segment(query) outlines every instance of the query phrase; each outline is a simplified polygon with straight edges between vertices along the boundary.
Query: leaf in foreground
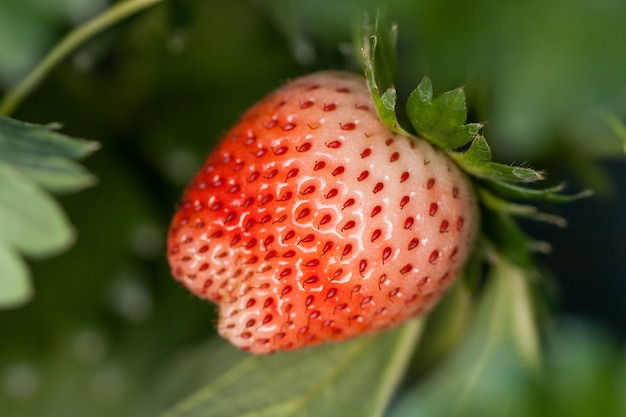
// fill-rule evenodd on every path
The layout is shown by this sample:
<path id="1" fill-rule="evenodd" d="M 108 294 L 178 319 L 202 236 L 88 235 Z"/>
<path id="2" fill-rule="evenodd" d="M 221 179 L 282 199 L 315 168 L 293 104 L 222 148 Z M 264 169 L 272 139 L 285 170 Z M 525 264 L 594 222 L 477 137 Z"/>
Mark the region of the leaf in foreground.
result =
<path id="1" fill-rule="evenodd" d="M 74 139 L 57 132 L 50 126 L 45 126 L 26 123 L 6 117 L 0 116 L 0 161 L 9 164 L 42 187 L 51 192 L 71 192 L 80 190 L 94 184 L 95 178 L 84 168 L 73 160 L 82 158 L 97 150 L 99 146 L 97 142 Z"/>
<path id="2" fill-rule="evenodd" d="M 54 254 L 66 249 L 74 242 L 75 232 L 59 205 L 47 191 L 62 192 L 77 191 L 94 183 L 94 177 L 73 160 L 86 156 L 97 148 L 97 143 L 74 139 L 56 132 L 49 127 L 31 124 L 0 116 L 0 244 L 2 252 L 0 258 L 0 308 L 12 307 L 22 304 L 30 298 L 32 292 L 28 271 L 20 255 L 40 258 Z"/>
<path id="3" fill-rule="evenodd" d="M 170 409 L 163 417 L 213 416 L 218 417 L 251 416 L 267 417 L 296 416 L 302 417 L 313 416 L 342 417 L 346 416 L 373 417 L 382 415 L 394 390 L 403 374 L 421 330 L 421 320 L 413 320 L 397 329 L 337 344 L 330 344 L 302 350 L 280 353 L 269 356 L 255 356 L 235 350 L 229 346 L 215 350 L 216 345 L 195 355 L 196 383 L 200 380 L 198 372 L 204 373 L 205 385 Z M 195 378 L 188 371 L 183 378 Z M 169 376 L 161 381 L 173 381 Z"/>
<path id="4" fill-rule="evenodd" d="M 32 296 L 33 290 L 28 275 L 29 273 L 27 267 L 19 255 L 6 245 L 0 242 L 0 306 L 9 307 L 16 307 L 28 301 Z"/>
<path id="5" fill-rule="evenodd" d="M 504 260 L 499 260 L 492 272 L 487 289 L 479 306 L 467 339 L 456 354 L 444 363 L 430 379 L 406 393 L 390 417 L 418 417 L 517 415 L 508 413 L 518 405 L 520 392 L 539 368 L 539 345 L 532 310 L 527 278 L 523 270 Z"/>
<path id="6" fill-rule="evenodd" d="M 53 198 L 38 187 L 31 181 L 10 166 L 0 162 L 0 242 L 7 244 L 25 254 L 33 256 L 43 256 L 64 249 L 73 242 L 74 233 L 70 225 L 60 207 Z"/>

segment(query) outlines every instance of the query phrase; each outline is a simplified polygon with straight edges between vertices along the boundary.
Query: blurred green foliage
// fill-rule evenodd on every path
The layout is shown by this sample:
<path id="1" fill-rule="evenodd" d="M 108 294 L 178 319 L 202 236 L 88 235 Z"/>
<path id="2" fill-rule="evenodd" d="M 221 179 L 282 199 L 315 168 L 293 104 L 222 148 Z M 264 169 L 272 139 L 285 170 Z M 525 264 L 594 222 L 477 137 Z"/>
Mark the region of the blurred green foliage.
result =
<path id="1" fill-rule="evenodd" d="M 321 49 L 326 57 L 329 48 L 341 48 L 340 42 L 349 41 L 351 15 L 358 15 L 365 8 L 374 13 L 380 7 L 400 28 L 400 77 L 408 92 L 424 74 L 434 79 L 443 92 L 462 85 L 466 86 L 478 121 L 487 121 L 486 134 L 504 156 L 519 160 L 561 150 L 558 140 L 563 138 L 588 152 L 604 156 L 616 152 L 616 144 L 602 116 L 602 112 L 613 111 L 626 116 L 626 88 L 624 84 L 626 57 L 624 53 L 626 7 L 621 0 L 563 0 L 508 2 L 485 0 L 470 2 L 459 0 L 406 2 L 401 0 L 392 0 L 383 2 L 350 0 L 336 2 L 329 0 L 303 0 L 295 2 L 277 0 L 268 2 L 296 52 L 305 39 L 309 41 L 306 50 Z"/>
<path id="2" fill-rule="evenodd" d="M 526 381 L 505 349 L 488 370 L 495 377 L 476 389 L 477 411 L 486 416 L 497 410 L 486 408 L 503 388 L 520 404 L 520 415 L 619 416 L 626 408 L 626 360 L 621 338 L 626 334 L 626 310 L 623 303 L 626 269 L 624 206 L 625 163 L 602 161 L 623 156 L 621 145 L 605 118 L 608 113 L 622 122 L 626 116 L 626 54 L 622 53 L 626 30 L 626 3 L 620 0 L 476 1 L 273 0 L 217 2 L 184 0 L 167 2 L 122 23 L 88 43 L 54 71 L 14 115 L 21 120 L 38 123 L 60 122 L 66 134 L 97 140 L 103 148 L 84 163 L 100 179 L 96 188 L 58 198 L 78 232 L 77 242 L 69 252 L 50 260 L 31 262 L 36 298 L 22 309 L 0 311 L 0 416 L 123 416 L 154 415 L 155 408 L 136 409 L 150 399 L 153 385 L 162 386 L 167 369 L 176 369 L 179 354 L 214 342 L 214 307 L 192 298 L 170 278 L 164 255 L 167 226 L 182 188 L 208 151 L 245 108 L 286 79 L 302 73 L 327 68 L 358 68 L 358 52 L 349 45 L 365 10 L 374 15 L 380 6 L 399 25 L 400 95 L 405 95 L 426 74 L 442 92 L 465 84 L 472 121 L 487 122 L 485 131 L 498 160 L 531 161 L 536 168 L 548 168 L 555 179 L 563 178 L 587 185 L 589 169 L 608 169 L 599 181 L 615 181 L 615 200 L 578 202 L 563 213 L 573 226 L 564 232 L 535 226 L 539 236 L 554 243 L 554 255 L 549 258 L 563 291 L 552 330 L 548 327 L 545 381 Z M 0 1 L 0 83 L 6 92 L 68 29 L 105 7 L 106 0 Z M 416 395 L 412 393 L 433 366 L 421 366 L 408 376 L 408 384 L 390 410 L 392 416 L 411 415 Z M 564 321 L 563 312 L 574 317 Z"/>

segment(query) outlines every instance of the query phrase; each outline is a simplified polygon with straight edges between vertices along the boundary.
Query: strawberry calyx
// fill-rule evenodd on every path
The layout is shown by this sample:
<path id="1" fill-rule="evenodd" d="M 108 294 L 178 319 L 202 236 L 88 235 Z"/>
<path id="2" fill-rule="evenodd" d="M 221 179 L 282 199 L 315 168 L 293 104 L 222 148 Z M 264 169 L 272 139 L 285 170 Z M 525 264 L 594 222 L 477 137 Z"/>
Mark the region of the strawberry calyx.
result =
<path id="1" fill-rule="evenodd" d="M 397 58 L 395 52 L 398 34 L 397 25 L 392 25 L 387 29 L 381 28 L 381 19 L 377 19 L 373 26 L 365 23 L 365 35 L 362 40 L 362 53 L 365 76 L 380 119 L 394 132 L 419 138 L 427 141 L 447 154 L 468 176 L 474 183 L 483 216 L 482 241 L 490 242 L 489 247 L 525 269 L 536 269 L 528 252 L 547 251 L 549 247 L 547 243 L 534 241 L 525 235 L 515 219 L 519 217 L 541 221 L 564 227 L 567 223 L 562 217 L 543 212 L 527 201 L 559 203 L 570 202 L 591 195 L 591 189 L 572 194 L 564 194 L 562 185 L 533 188 L 528 185 L 547 179 L 544 173 L 526 166 L 501 164 L 493 161 L 491 149 L 486 139 L 481 133 L 483 123 L 467 123 L 467 109 L 464 89 L 460 87 L 437 96 L 433 95 L 433 86 L 429 77 L 424 77 L 417 87 L 410 93 L 404 106 L 399 105 L 394 81 Z M 399 114 L 399 107 L 405 107 L 405 114 Z"/>
<path id="2" fill-rule="evenodd" d="M 417 357 L 430 350 L 445 355 L 451 347 L 458 346 L 458 350 L 439 372 L 444 375 L 452 369 L 456 378 L 459 360 L 472 368 L 468 379 L 458 378 L 469 386 L 483 369 L 484 363 L 471 361 L 478 349 L 481 355 L 497 346 L 512 344 L 514 353 L 530 374 L 537 375 L 541 370 L 542 359 L 538 316 L 545 307 L 545 301 L 537 296 L 544 292 L 537 287 L 545 287 L 545 281 L 540 279 L 544 268 L 538 264 L 536 254 L 550 252 L 551 244 L 528 237 L 518 219 L 546 222 L 564 228 L 567 222 L 562 217 L 541 211 L 534 203 L 565 203 L 589 196 L 592 191 L 586 190 L 572 194 L 564 193 L 564 184 L 541 187 L 535 184 L 546 179 L 545 173 L 526 166 L 501 164 L 492 160 L 491 148 L 481 132 L 482 123 L 467 123 L 467 109 L 463 87 L 435 96 L 431 80 L 426 76 L 409 95 L 406 103 L 397 103 L 398 94 L 393 80 L 396 58 L 397 26 L 382 31 L 379 18 L 373 28 L 366 24 L 362 45 L 363 64 L 368 85 L 380 119 L 393 131 L 427 141 L 455 162 L 473 185 L 480 214 L 478 235 L 473 249 L 461 274 L 462 280 L 455 290 L 473 301 L 478 293 L 476 311 L 489 310 L 489 315 L 475 314 L 472 319 L 472 328 L 466 331 L 473 335 L 482 333 L 489 342 L 483 345 L 473 345 L 472 338 L 462 330 L 457 332 L 457 339 L 437 343 L 443 328 L 457 329 L 458 323 L 464 323 L 471 309 L 460 299 L 453 299 L 427 319 L 423 345 Z M 511 320 L 505 327 L 493 327 L 493 317 L 507 317 Z"/>
<path id="3" fill-rule="evenodd" d="M 410 95 L 407 101 L 407 114 L 416 132 L 438 147 L 445 149 L 454 149 L 462 147 L 475 138 L 483 125 L 479 123 L 464 124 L 467 118 L 467 111 L 464 91 L 462 87 L 446 92 L 437 97 L 433 98 L 433 87 L 429 77 L 424 77 L 420 84 Z"/>

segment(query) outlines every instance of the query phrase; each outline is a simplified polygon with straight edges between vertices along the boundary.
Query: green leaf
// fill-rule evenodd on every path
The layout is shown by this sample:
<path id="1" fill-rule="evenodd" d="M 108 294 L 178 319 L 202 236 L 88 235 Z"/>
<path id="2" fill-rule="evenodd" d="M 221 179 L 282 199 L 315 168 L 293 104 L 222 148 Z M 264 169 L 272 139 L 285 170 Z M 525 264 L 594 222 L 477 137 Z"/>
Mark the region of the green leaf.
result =
<path id="1" fill-rule="evenodd" d="M 423 383 L 408 391 L 390 415 L 394 417 L 484 416 L 507 415 L 519 405 L 521 392 L 527 387 L 526 383 L 537 374 L 541 363 L 539 343 L 526 271 L 498 258 L 490 275 L 486 290 L 481 300 L 468 332 L 468 336 L 458 351 L 438 368 L 435 374 Z"/>
<path id="2" fill-rule="evenodd" d="M 377 19 L 374 29 L 365 23 L 362 51 L 366 80 L 379 116 L 382 122 L 395 133 L 406 134 L 396 116 L 397 94 L 394 83 L 396 68 L 395 50 L 397 38 L 397 25 L 392 25 L 388 31 L 381 31 L 379 27 L 381 19 Z"/>
<path id="3" fill-rule="evenodd" d="M 296 351 L 279 353 L 269 356 L 256 356 L 239 352 L 231 348 L 216 353 L 216 361 L 211 351 L 206 351 L 199 355 L 197 366 L 205 373 L 205 385 L 165 413 L 163 417 L 201 416 L 226 417 L 243 416 L 294 417 L 351 415 L 365 417 L 381 416 L 403 374 L 422 327 L 419 318 L 393 330 L 337 344 L 330 344 Z M 174 385 L 180 381 L 169 381 Z"/>
<path id="4" fill-rule="evenodd" d="M 46 191 L 63 192 L 77 191 L 94 184 L 96 178 L 74 160 L 87 156 L 100 146 L 95 142 L 74 139 L 54 131 L 55 126 L 43 126 L 31 124 L 0 116 L 0 242 L 3 252 L 0 257 L 1 287 L 3 294 L 0 298 L 0 306 L 15 306 L 29 298 L 32 292 L 27 272 L 18 254 L 36 257 L 42 257 L 57 253 L 67 248 L 75 240 L 75 233 L 59 205 Z"/>
<path id="5" fill-rule="evenodd" d="M 491 162 L 491 150 L 486 140 L 482 136 L 478 135 L 472 142 L 469 148 L 463 152 L 449 152 L 449 156 L 454 160 L 467 172 L 480 178 L 494 181 L 509 182 L 531 182 L 541 180 L 544 178 L 542 173 L 529 168 L 511 165 L 507 165 Z"/>
<path id="6" fill-rule="evenodd" d="M 537 388 L 534 406 L 527 415 L 531 417 L 542 415 L 551 416 L 586 417 L 593 415 L 604 416 L 626 416 L 626 356 L 623 351 L 623 345 L 606 329 L 591 320 L 575 319 L 570 318 L 558 320 L 550 329 L 545 341 L 546 349 L 546 367 L 540 384 Z"/>
<path id="7" fill-rule="evenodd" d="M 5 159 L 27 176 L 48 191 L 58 193 L 74 192 L 94 185 L 96 181 L 95 177 L 79 164 L 71 160 L 62 157 L 37 155 L 17 154 L 5 153 L 1 159 Z"/>
<path id="8" fill-rule="evenodd" d="M 465 124 L 467 117 L 467 112 L 464 89 L 460 88 L 447 92 L 433 99 L 433 87 L 429 78 L 425 77 L 415 90 L 410 94 L 407 103 L 407 114 L 411 123 L 418 134 L 443 149 L 456 149 L 470 142 L 483 126 L 477 123 Z"/>
<path id="9" fill-rule="evenodd" d="M 99 148 L 96 142 L 74 139 L 54 131 L 54 126 L 43 126 L 31 124 L 0 116 L 0 162 L 8 163 L 49 191 L 58 192 L 64 192 L 77 191 L 94 184 L 95 178 L 72 159 L 81 159 Z"/>
<path id="10" fill-rule="evenodd" d="M 466 334 L 472 313 L 472 290 L 466 282 L 467 278 L 463 277 L 449 289 L 447 293 L 428 316 L 425 321 L 425 326 L 422 340 L 414 358 L 414 370 L 420 372 L 430 369 L 454 350 L 463 339 Z"/>
<path id="11" fill-rule="evenodd" d="M 33 291 L 29 275 L 29 271 L 25 263 L 17 253 L 8 246 L 0 241 L 0 308 L 13 308 L 19 306 L 32 299 Z"/>
<path id="12" fill-rule="evenodd" d="M 68 247 L 74 240 L 75 234 L 66 217 L 57 203 L 28 178 L 15 169 L 4 162 L 0 162 L 0 241 L 13 247 L 23 254 L 39 257 L 56 253 Z"/>

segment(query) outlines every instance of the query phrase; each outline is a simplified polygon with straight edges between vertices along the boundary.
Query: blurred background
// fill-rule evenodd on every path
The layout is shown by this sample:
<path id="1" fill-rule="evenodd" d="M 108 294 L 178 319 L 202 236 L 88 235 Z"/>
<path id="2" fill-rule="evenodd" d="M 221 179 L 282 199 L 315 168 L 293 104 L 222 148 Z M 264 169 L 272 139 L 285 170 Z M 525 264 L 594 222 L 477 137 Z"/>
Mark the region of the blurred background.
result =
<path id="1" fill-rule="evenodd" d="M 67 135 L 100 141 L 102 148 L 84 163 L 99 178 L 97 186 L 77 194 L 58 197 L 79 234 L 76 244 L 63 255 L 31 262 L 36 293 L 34 300 L 19 309 L 0 311 L 0 416 L 125 415 L 141 394 L 153 371 L 182 349 L 214 336 L 213 307 L 191 297 L 171 279 L 164 255 L 166 228 L 185 184 L 218 139 L 247 107 L 289 78 L 327 68 L 360 70 L 352 40 L 365 12 L 375 15 L 380 8 L 399 26 L 399 94 L 405 98 L 426 74 L 440 93 L 464 84 L 472 121 L 487 122 L 484 132 L 498 161 L 523 163 L 548 171 L 550 182 L 566 181 L 572 192 L 592 187 L 596 196 L 567 205 L 546 207 L 570 220 L 567 229 L 525 223 L 528 234 L 553 244 L 552 254 L 540 257 L 551 273 L 548 295 L 560 339 L 554 342 L 560 367 L 577 361 L 581 374 L 572 368 L 564 372 L 574 389 L 588 394 L 620 369 L 626 381 L 626 243 L 626 164 L 621 142 L 607 120 L 612 116 L 626 122 L 626 3 L 621 0 L 474 1 L 240 0 L 225 2 L 170 0 L 127 20 L 90 41 L 51 73 L 13 116 L 32 123 L 60 122 Z M 0 2 L 0 94 L 16 84 L 66 32 L 110 6 L 109 0 L 25 0 Z M 591 415 L 580 409 L 564 415 Z"/>

